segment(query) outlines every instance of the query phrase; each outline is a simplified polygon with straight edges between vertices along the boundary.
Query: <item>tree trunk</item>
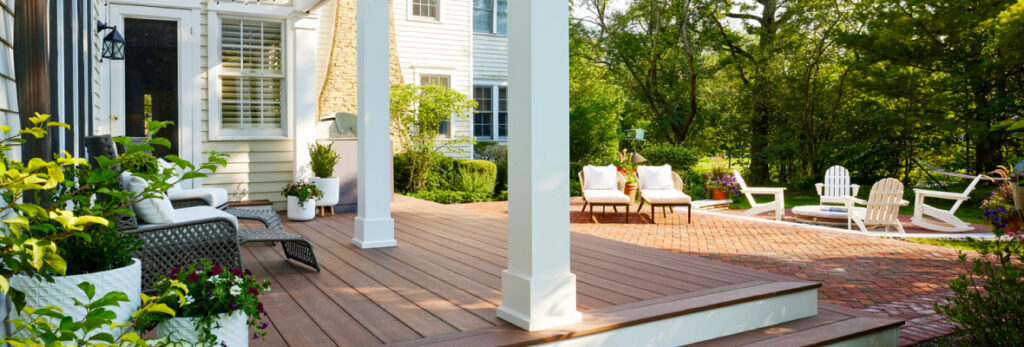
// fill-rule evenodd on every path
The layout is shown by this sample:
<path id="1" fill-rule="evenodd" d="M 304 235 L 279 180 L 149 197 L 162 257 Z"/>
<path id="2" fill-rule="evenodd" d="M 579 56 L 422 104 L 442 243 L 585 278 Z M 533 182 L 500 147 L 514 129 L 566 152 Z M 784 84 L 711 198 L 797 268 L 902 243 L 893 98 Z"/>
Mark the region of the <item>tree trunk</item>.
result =
<path id="1" fill-rule="evenodd" d="M 21 128 L 33 127 L 33 123 L 28 119 L 37 113 L 50 114 L 51 98 L 49 64 L 49 0 L 19 0 L 15 7 L 14 40 L 14 52 L 15 72 Z M 36 157 L 48 159 L 53 150 L 49 139 L 36 139 L 29 135 L 22 147 L 24 161 Z"/>

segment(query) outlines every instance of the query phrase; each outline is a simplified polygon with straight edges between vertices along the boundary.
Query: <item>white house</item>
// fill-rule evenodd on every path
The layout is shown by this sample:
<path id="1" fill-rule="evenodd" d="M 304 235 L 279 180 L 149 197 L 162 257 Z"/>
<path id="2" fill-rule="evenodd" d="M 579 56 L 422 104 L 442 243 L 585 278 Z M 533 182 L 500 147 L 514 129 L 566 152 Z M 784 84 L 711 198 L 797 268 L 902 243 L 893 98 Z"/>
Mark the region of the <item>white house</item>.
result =
<path id="1" fill-rule="evenodd" d="M 478 102 L 477 112 L 473 118 L 473 136 L 479 141 L 506 142 L 508 137 L 508 96 L 507 92 L 508 78 L 508 0 L 473 0 L 473 44 L 472 48 L 473 64 L 473 97 Z"/>

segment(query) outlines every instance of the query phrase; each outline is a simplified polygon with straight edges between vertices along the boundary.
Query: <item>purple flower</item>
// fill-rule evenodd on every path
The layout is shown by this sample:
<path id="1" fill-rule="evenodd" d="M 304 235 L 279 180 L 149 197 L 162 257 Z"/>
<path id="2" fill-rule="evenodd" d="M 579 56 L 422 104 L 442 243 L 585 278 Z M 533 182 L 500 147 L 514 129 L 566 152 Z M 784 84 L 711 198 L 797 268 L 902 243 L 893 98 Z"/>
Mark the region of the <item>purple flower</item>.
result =
<path id="1" fill-rule="evenodd" d="M 263 330 L 267 329 L 268 325 L 269 325 L 268 322 L 263 322 L 263 323 L 260 329 Z"/>
<path id="2" fill-rule="evenodd" d="M 199 278 L 198 274 L 194 273 L 189 274 L 187 278 L 188 282 L 191 283 L 195 283 L 198 279 Z"/>
<path id="3" fill-rule="evenodd" d="M 211 274 L 216 275 L 223 273 L 223 271 L 222 267 L 218 265 L 214 265 L 212 269 L 211 270 Z"/>

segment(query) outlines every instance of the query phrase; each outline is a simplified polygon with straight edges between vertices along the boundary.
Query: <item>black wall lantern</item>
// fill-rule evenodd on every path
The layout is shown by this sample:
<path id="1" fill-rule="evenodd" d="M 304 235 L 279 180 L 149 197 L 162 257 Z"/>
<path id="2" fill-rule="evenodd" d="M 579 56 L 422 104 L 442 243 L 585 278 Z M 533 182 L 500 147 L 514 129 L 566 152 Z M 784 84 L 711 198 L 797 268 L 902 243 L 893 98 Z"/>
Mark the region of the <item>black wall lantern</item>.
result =
<path id="1" fill-rule="evenodd" d="M 97 31 L 100 32 L 104 30 L 112 30 L 103 38 L 102 51 L 102 58 L 114 60 L 124 60 L 124 51 L 125 41 L 122 35 L 117 30 L 116 26 L 108 26 L 102 22 L 97 21 Z"/>

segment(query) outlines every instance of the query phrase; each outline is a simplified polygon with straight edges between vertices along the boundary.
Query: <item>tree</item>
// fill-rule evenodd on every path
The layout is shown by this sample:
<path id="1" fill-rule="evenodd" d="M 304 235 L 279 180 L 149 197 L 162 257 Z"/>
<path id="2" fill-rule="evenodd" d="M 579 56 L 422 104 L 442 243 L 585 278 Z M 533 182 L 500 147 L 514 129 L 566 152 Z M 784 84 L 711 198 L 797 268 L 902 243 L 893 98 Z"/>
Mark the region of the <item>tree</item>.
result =
<path id="1" fill-rule="evenodd" d="M 391 116 L 393 123 L 393 133 L 401 150 L 408 154 L 410 170 L 408 188 L 413 191 L 419 191 L 424 185 L 424 178 L 433 168 L 433 158 L 435 154 L 447 148 L 472 141 L 471 137 L 462 137 L 437 143 L 437 130 L 443 122 L 449 120 L 453 116 L 463 119 L 468 118 L 477 103 L 467 96 L 445 86 L 435 85 L 418 86 L 409 84 L 392 85 L 391 94 Z"/>
<path id="2" fill-rule="evenodd" d="M 610 81 L 606 68 L 586 58 L 589 54 L 596 54 L 593 40 L 587 36 L 581 24 L 577 22 L 570 26 L 570 161 L 586 163 L 601 163 L 613 160 L 618 150 L 618 141 L 620 137 L 620 118 L 624 108 L 624 94 L 621 88 Z"/>
<path id="3" fill-rule="evenodd" d="M 931 94 L 947 96 L 932 99 L 943 103 L 934 106 L 952 123 L 961 125 L 965 148 L 973 151 L 973 172 L 987 172 L 1003 162 L 1002 147 L 1004 133 L 991 131 L 992 125 L 997 121 L 1020 113 L 1023 106 L 1021 77 L 1024 72 L 1024 54 L 1020 53 L 1024 43 L 1021 26 L 1024 13 L 1024 1 L 1014 0 L 952 1 L 939 2 L 922 0 L 898 1 L 871 1 L 855 4 L 852 11 L 865 26 L 863 30 L 844 32 L 839 40 L 869 63 L 863 69 L 884 73 L 903 70 L 918 71 L 928 74 L 927 84 Z M 897 88 L 888 88 L 887 93 L 892 96 L 913 99 L 919 96 Z"/>
<path id="4" fill-rule="evenodd" d="M 696 45 L 702 38 L 700 31 L 703 23 L 697 13 L 694 1 L 638 0 L 631 2 L 625 11 L 615 11 L 609 8 L 609 0 L 583 0 L 580 5 L 591 13 L 585 18 L 582 13 L 575 19 L 595 28 L 591 34 L 601 48 L 587 58 L 606 66 L 614 74 L 619 85 L 628 92 L 632 98 L 645 106 L 644 110 L 650 118 L 653 134 L 674 144 L 680 144 L 688 140 L 699 112 L 699 79 L 704 70 L 704 52 Z"/>

